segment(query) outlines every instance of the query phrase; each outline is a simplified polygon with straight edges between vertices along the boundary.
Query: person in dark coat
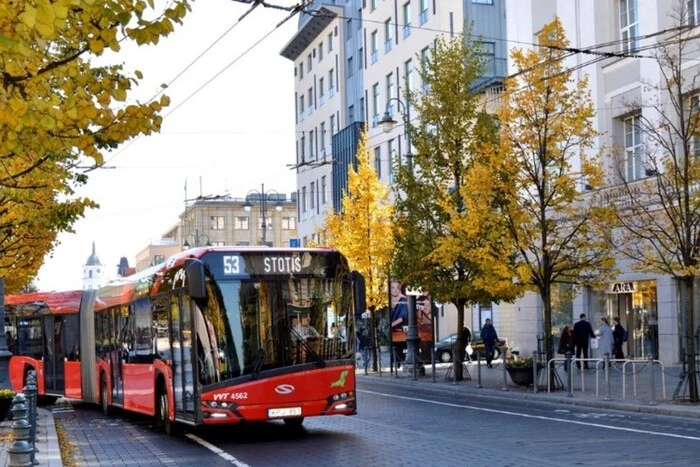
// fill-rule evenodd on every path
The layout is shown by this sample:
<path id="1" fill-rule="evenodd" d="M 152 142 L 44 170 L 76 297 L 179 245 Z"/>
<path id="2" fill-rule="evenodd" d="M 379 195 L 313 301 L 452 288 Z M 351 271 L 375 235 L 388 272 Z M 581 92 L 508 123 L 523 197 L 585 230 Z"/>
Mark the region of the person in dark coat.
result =
<path id="1" fill-rule="evenodd" d="M 620 317 L 614 317 L 613 320 L 614 325 L 613 328 L 613 339 L 614 359 L 624 359 L 623 345 L 624 341 L 625 329 L 620 323 Z"/>
<path id="2" fill-rule="evenodd" d="M 573 334 L 576 358 L 579 359 L 583 355 L 584 359 L 589 359 L 589 340 L 596 337 L 591 325 L 587 320 L 587 315 L 583 312 L 580 316 L 580 320 L 574 324 L 573 330 Z M 588 369 L 588 362 L 584 361 L 584 369 Z M 579 360 L 575 363 L 579 369 L 581 366 Z"/>
<path id="3" fill-rule="evenodd" d="M 498 336 L 496 331 L 492 324 L 491 319 L 486 319 L 485 323 L 481 330 L 480 335 L 485 347 L 487 368 L 492 368 L 492 362 L 495 352 L 496 347 L 498 343 Z"/>

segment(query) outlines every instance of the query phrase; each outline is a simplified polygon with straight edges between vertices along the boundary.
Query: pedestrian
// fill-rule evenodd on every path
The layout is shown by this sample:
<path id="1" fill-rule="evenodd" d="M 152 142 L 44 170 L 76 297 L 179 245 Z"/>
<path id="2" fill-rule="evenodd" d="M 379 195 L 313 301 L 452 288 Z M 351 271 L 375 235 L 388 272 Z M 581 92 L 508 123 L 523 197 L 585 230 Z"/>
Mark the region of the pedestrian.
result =
<path id="1" fill-rule="evenodd" d="M 587 320 L 586 314 L 582 313 L 579 320 L 574 325 L 573 332 L 575 351 L 577 361 L 576 363 L 578 368 L 582 368 L 579 360 L 583 355 L 584 363 L 584 369 L 589 369 L 587 360 L 589 357 L 588 348 L 589 350 L 589 339 L 596 337 L 590 324 Z"/>
<path id="2" fill-rule="evenodd" d="M 597 335 L 599 339 L 599 348 L 598 346 L 602 358 L 607 354 L 609 357 L 613 355 L 613 334 L 612 329 L 609 324 L 609 321 L 607 317 L 602 317 L 600 320 L 600 327 L 598 330 Z"/>
<path id="3" fill-rule="evenodd" d="M 371 342 L 368 331 L 365 329 L 360 330 L 362 331 L 358 331 L 359 350 L 362 356 L 364 373 L 366 376 L 368 373 L 368 369 L 371 356 Z"/>
<path id="4" fill-rule="evenodd" d="M 471 356 L 469 351 L 470 347 L 469 345 L 471 341 L 471 332 L 467 326 L 463 326 L 461 334 L 462 342 L 463 347 L 464 345 L 464 360 L 471 362 Z"/>
<path id="5" fill-rule="evenodd" d="M 614 317 L 613 320 L 614 325 L 613 328 L 613 334 L 614 356 L 615 359 L 624 359 L 623 345 L 625 341 L 626 331 L 620 323 L 620 317 Z"/>
<path id="6" fill-rule="evenodd" d="M 491 319 L 486 319 L 485 323 L 481 330 L 480 335 L 482 341 L 485 347 L 487 367 L 492 368 L 492 362 L 498 341 L 498 336 L 496 331 L 492 324 Z"/>
<path id="7" fill-rule="evenodd" d="M 574 345 L 573 330 L 571 325 L 567 324 L 563 328 L 560 337 L 558 352 L 559 354 L 566 355 L 566 353 L 574 354 Z M 565 371 L 568 371 L 567 361 L 565 361 L 565 365 L 564 367 Z"/>

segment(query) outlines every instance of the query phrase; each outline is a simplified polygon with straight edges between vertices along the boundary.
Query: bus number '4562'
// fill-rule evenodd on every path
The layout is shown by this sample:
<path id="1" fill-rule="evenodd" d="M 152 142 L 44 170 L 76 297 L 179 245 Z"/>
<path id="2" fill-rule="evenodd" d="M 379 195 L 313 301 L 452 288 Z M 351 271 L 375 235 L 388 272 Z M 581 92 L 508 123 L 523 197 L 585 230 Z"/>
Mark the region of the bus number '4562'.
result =
<path id="1" fill-rule="evenodd" d="M 224 255 L 223 258 L 223 264 L 224 274 L 229 275 L 236 274 L 240 273 L 240 256 Z"/>

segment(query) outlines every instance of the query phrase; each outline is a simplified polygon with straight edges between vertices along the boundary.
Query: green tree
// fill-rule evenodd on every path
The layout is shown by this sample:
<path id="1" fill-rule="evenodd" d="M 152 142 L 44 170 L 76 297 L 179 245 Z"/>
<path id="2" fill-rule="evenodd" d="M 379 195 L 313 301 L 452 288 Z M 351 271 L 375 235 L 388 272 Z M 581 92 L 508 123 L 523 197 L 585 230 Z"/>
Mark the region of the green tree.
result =
<path id="1" fill-rule="evenodd" d="M 162 119 L 158 112 L 169 102 L 165 96 L 148 103 L 128 103 L 128 93 L 141 78 L 141 72 L 127 75 L 120 64 L 96 64 L 107 48 L 116 54 L 124 43 L 153 44 L 174 30 L 173 24 L 181 21 L 190 7 L 187 0 L 174 0 L 163 11 L 155 12 L 153 0 L 116 0 L 108 2 L 91 0 L 37 0 L 0 3 L 0 75 L 0 159 L 3 171 L 0 175 L 0 276 L 5 278 L 8 292 L 18 291 L 37 272 L 45 255 L 54 247 L 58 233 L 71 230 L 86 208 L 97 206 L 91 200 L 75 196 L 74 188 L 88 181 L 78 164 L 102 164 L 105 152 L 136 136 L 159 130 Z"/>
<path id="2" fill-rule="evenodd" d="M 601 186 L 603 174 L 598 152 L 590 157 L 597 135 L 592 125 L 594 110 L 587 87 L 587 79 L 574 81 L 562 62 L 568 42 L 559 19 L 544 26 L 539 36 L 539 46 L 531 50 L 514 49 L 510 54 L 516 70 L 515 78 L 507 80 L 499 113 L 501 127 L 499 149 L 492 163 L 498 176 L 492 178 L 494 185 L 494 197 L 502 207 L 503 222 L 507 229 L 509 240 L 516 246 L 518 263 L 527 269 L 528 286 L 539 294 L 543 305 L 543 330 L 547 359 L 553 358 L 552 313 L 552 289 L 555 284 L 590 284 L 605 277 L 614 268 L 615 260 L 611 245 L 612 211 L 593 197 L 584 195 L 584 188 L 593 189 Z"/>
<path id="3" fill-rule="evenodd" d="M 514 271 L 496 266 L 496 260 L 488 264 L 481 258 L 487 251 L 495 254 L 504 250 L 489 246 L 493 240 L 499 241 L 497 231 L 486 231 L 471 228 L 469 203 L 465 198 L 470 171 L 494 141 L 496 130 L 494 119 L 483 110 L 482 97 L 473 87 L 484 71 L 477 46 L 460 36 L 450 40 L 438 39 L 433 53 L 422 65 L 420 74 L 426 92 L 412 91 L 406 96 L 409 104 L 420 116 L 407 129 L 416 147 L 409 166 L 400 166 L 395 187 L 396 195 L 395 236 L 397 245 L 393 265 L 395 276 L 408 286 L 427 291 L 438 301 L 454 303 L 457 310 L 457 327 L 460 331 L 464 325 L 464 309 L 467 304 L 514 299 L 521 291 L 513 280 Z M 455 360 L 461 361 L 466 344 L 458 332 Z M 463 379 L 462 366 L 457 365 L 455 378 Z"/>
<path id="4" fill-rule="evenodd" d="M 618 153 L 617 166 L 621 190 L 617 199 L 622 202 L 617 212 L 622 228 L 620 253 L 632 260 L 632 269 L 643 272 L 669 275 L 677 279 L 681 289 L 681 350 L 688 367 L 688 396 L 691 402 L 698 402 L 696 353 L 698 313 L 695 304 L 696 278 L 700 272 L 700 192 L 696 189 L 700 183 L 700 161 L 698 157 L 700 130 L 700 100 L 697 93 L 697 74 L 688 75 L 688 57 L 697 47 L 697 35 L 687 28 L 685 19 L 689 13 L 685 2 L 679 2 L 674 15 L 679 26 L 678 30 L 661 39 L 654 53 L 658 65 L 659 81 L 644 82 L 649 98 L 628 103 L 630 114 L 635 115 L 634 130 L 642 135 L 644 143 L 635 154 Z"/>
<path id="5" fill-rule="evenodd" d="M 389 199 L 389 188 L 381 183 L 374 168 L 370 163 L 370 155 L 367 149 L 367 135 L 363 132 L 358 147 L 356 158 L 356 168 L 352 167 L 349 172 L 348 187 L 342 198 L 342 211 L 338 213 L 329 212 L 320 233 L 326 244 L 339 250 L 348 260 L 350 268 L 362 274 L 365 280 L 367 308 L 370 312 L 374 346 L 374 364 L 375 371 L 377 366 L 377 322 L 376 313 L 379 309 L 388 305 L 388 270 L 394 243 L 391 222 L 393 207 Z"/>

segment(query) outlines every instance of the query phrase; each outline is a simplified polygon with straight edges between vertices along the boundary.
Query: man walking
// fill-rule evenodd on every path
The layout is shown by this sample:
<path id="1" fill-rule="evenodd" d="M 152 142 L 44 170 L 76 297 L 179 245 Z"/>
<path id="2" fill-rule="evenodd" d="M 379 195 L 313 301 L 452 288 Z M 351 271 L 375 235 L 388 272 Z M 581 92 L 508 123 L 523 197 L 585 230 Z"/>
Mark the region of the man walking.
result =
<path id="1" fill-rule="evenodd" d="M 491 363 L 493 359 L 497 343 L 498 343 L 498 336 L 496 331 L 492 324 L 491 319 L 486 319 L 485 323 L 481 330 L 480 335 L 482 341 L 485 347 L 487 367 L 492 369 L 492 365 Z"/>
<path id="2" fill-rule="evenodd" d="M 580 316 L 580 320 L 574 324 L 573 333 L 576 357 L 577 361 L 583 354 L 584 362 L 584 369 L 589 369 L 587 360 L 589 356 L 588 350 L 589 346 L 589 339 L 596 337 L 591 325 L 587 320 L 587 315 L 583 312 Z M 579 369 L 581 366 L 578 360 L 576 364 Z"/>

